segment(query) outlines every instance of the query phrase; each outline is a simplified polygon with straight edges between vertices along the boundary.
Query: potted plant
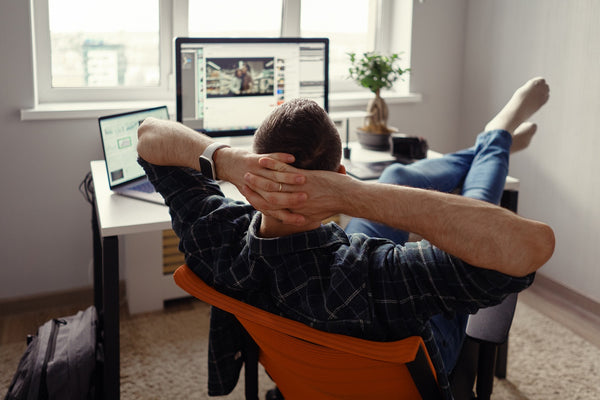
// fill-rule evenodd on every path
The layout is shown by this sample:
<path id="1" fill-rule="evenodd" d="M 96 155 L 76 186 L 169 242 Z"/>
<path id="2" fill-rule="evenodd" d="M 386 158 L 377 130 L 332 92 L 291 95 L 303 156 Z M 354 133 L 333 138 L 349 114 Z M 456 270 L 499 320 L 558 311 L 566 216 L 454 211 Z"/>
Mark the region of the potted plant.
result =
<path id="1" fill-rule="evenodd" d="M 381 96 L 381 89 L 388 89 L 392 87 L 395 81 L 411 70 L 409 68 L 403 69 L 398 65 L 400 58 L 399 53 L 388 56 L 372 52 L 368 52 L 359 57 L 354 53 L 349 53 L 351 65 L 349 69 L 350 78 L 354 80 L 360 85 L 370 90 L 376 96 L 367 104 L 367 114 L 363 127 L 359 128 L 357 133 L 359 141 L 363 147 L 378 150 L 387 150 L 389 146 L 389 135 L 397 130 L 387 126 L 388 114 L 388 107 L 385 101 Z"/>

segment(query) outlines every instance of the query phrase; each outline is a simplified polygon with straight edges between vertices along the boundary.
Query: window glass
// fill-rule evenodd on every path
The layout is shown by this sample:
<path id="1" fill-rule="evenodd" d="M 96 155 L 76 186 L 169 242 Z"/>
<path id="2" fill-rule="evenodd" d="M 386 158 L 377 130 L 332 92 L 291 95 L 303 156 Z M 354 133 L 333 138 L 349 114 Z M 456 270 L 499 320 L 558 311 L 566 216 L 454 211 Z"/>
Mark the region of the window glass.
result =
<path id="1" fill-rule="evenodd" d="M 302 0 L 301 7 L 301 36 L 306 37 L 328 37 L 330 41 L 330 80 L 344 80 L 348 75 L 348 69 L 350 65 L 348 53 L 353 52 L 360 54 L 374 49 L 374 37 L 370 30 L 370 0 Z"/>
<path id="2" fill-rule="evenodd" d="M 190 36 L 195 37 L 276 37 L 280 36 L 282 13 L 282 0 L 221 0 L 217 1 L 197 0 L 189 0 L 189 9 L 188 24 Z"/>
<path id="3" fill-rule="evenodd" d="M 51 55 L 51 84 L 53 88 L 92 87 L 155 87 L 160 84 L 159 41 L 159 0 L 48 0 Z"/>

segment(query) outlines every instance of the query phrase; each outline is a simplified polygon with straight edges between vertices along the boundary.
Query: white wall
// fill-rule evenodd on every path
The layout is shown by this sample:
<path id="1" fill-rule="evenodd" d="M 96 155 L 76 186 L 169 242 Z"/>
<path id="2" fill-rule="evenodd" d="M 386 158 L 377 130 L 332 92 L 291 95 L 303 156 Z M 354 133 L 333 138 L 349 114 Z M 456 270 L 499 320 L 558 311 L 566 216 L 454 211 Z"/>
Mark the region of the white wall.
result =
<path id="1" fill-rule="evenodd" d="M 405 132 L 425 136 L 433 148 L 445 152 L 469 145 L 484 124 L 506 101 L 517 86 L 532 76 L 543 74 L 551 85 L 551 100 L 534 119 L 540 127 L 530 149 L 513 157 L 510 174 L 521 178 L 520 214 L 550 223 L 558 236 L 555 256 L 541 272 L 593 299 L 600 300 L 599 235 L 599 158 L 593 152 L 600 148 L 597 116 L 600 109 L 600 3 L 594 0 L 563 1 L 559 0 L 447 0 L 427 0 L 422 3 L 414 1 L 411 90 L 423 95 L 423 103 L 391 106 L 390 123 Z M 0 6 L 0 88 L 0 184 L 2 188 L 0 199 L 0 299 L 64 290 L 91 285 L 89 267 L 92 257 L 90 221 L 91 210 L 76 188 L 89 169 L 89 161 L 102 156 L 95 119 L 20 122 L 19 111 L 34 105 L 29 9 L 28 1 L 1 1 Z M 406 50 L 396 43 L 393 51 Z"/>
<path id="2" fill-rule="evenodd" d="M 97 129 L 97 122 L 90 120 L 20 122 L 20 109 L 34 106 L 34 98 L 32 74 L 31 38 L 28 1 L 1 1 L 0 6 L 0 52 L 2 59 L 0 66 L 0 154 L 0 211 L 1 215 L 0 228 L 0 299 L 30 295 L 36 293 L 57 291 L 90 285 L 88 266 L 92 258 L 92 243 L 90 223 L 91 209 L 78 192 L 78 185 L 89 169 L 89 160 L 101 158 L 102 154 Z"/>
<path id="3" fill-rule="evenodd" d="M 462 90 L 462 81 L 466 7 L 466 1 L 462 0 L 443 1 L 437 1 L 413 2 L 411 73 L 410 80 L 411 92 L 420 93 L 423 99 L 421 103 L 410 105 L 399 105 L 390 110 L 390 125 L 398 127 L 401 132 L 424 137 L 428 140 L 430 147 L 442 152 L 447 152 L 457 150 L 460 122 L 460 102 Z M 392 50 L 397 52 L 406 51 L 401 44 L 395 44 Z"/>
<path id="4" fill-rule="evenodd" d="M 2 192 L 0 199 L 1 220 L 0 253 L 2 261 L 0 269 L 0 300 L 91 285 L 89 267 L 92 257 L 92 243 L 90 223 L 91 209 L 78 191 L 78 185 L 89 170 L 89 161 L 102 156 L 96 119 L 33 121 L 20 121 L 19 110 L 34 106 L 32 71 L 31 38 L 28 1 L 1 1 L 0 6 L 0 52 L 2 59 L 0 66 L 0 181 Z M 414 2 L 411 90 L 423 94 L 423 103 L 391 106 L 390 123 L 405 132 L 426 136 L 432 147 L 443 152 L 456 149 L 459 136 L 466 0 Z M 405 51 L 401 44 L 394 43 L 393 51 Z"/>
<path id="5" fill-rule="evenodd" d="M 549 223 L 555 230 L 557 246 L 553 257 L 541 273 L 595 300 L 600 302 L 600 206 L 600 127 L 600 2 L 593 0 L 564 1 L 560 0 L 470 0 L 468 4 L 465 64 L 465 84 L 462 125 L 464 134 L 460 139 L 463 145 L 471 142 L 475 131 L 507 101 L 514 89 L 533 76 L 545 76 L 551 88 L 551 97 L 544 109 L 532 118 L 540 126 L 529 150 L 513 157 L 510 174 L 521 179 L 519 214 Z"/>

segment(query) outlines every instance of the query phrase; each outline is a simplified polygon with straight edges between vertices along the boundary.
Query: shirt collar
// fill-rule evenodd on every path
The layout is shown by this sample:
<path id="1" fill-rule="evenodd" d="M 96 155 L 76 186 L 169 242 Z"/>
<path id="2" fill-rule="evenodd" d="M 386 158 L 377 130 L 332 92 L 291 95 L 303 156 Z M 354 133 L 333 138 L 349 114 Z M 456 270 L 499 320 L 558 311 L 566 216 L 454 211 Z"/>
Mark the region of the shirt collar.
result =
<path id="1" fill-rule="evenodd" d="M 270 256 L 274 255 L 279 256 L 300 251 L 308 250 L 327 247 L 333 245 L 348 245 L 349 241 L 347 236 L 343 230 L 336 224 L 332 222 L 313 230 L 276 238 L 263 238 L 258 235 L 262 217 L 262 213 L 256 213 L 253 217 L 247 233 L 247 237 L 250 253 L 260 256 Z"/>

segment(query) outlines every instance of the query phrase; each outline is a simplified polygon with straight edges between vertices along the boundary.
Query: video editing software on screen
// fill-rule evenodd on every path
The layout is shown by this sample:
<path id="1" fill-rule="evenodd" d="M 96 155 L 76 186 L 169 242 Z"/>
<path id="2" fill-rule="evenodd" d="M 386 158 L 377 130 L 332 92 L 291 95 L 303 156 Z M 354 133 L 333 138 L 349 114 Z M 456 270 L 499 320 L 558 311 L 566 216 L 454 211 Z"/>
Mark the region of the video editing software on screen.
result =
<path id="1" fill-rule="evenodd" d="M 328 104 L 328 39 L 211 39 L 177 38 L 176 43 L 177 119 L 185 125 L 213 136 L 251 135 L 267 115 L 277 106 L 290 99 L 300 97 L 313 99 L 327 110 Z"/>

